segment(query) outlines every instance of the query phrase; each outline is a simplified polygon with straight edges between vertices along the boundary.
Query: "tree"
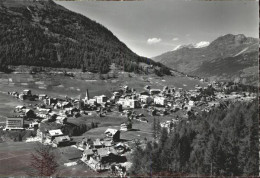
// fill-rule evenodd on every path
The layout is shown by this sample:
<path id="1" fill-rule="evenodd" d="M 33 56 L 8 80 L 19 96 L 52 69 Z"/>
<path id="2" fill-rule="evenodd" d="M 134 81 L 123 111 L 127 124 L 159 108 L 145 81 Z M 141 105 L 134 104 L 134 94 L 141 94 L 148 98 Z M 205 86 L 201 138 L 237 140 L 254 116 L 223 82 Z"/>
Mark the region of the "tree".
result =
<path id="1" fill-rule="evenodd" d="M 50 176 L 57 172 L 59 166 L 57 162 L 57 158 L 54 154 L 51 146 L 46 146 L 39 143 L 34 149 L 34 153 L 31 153 L 30 170 L 29 168 L 28 175 L 31 176 Z"/>

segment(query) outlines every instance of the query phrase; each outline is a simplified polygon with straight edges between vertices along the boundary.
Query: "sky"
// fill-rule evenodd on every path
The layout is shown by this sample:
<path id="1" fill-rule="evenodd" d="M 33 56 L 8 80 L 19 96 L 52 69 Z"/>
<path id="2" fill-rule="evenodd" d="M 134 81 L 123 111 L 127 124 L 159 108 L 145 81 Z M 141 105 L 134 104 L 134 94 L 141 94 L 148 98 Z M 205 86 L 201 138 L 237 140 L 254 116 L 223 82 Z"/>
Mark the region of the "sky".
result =
<path id="1" fill-rule="evenodd" d="M 133 51 L 139 55 L 147 57 L 153 57 L 168 51 L 172 51 L 180 45 L 195 44 L 207 44 L 220 36 L 227 34 L 243 34 L 250 37 L 259 37 L 258 28 L 258 1 L 254 0 L 216 0 L 212 1 L 206 0 L 154 0 L 132 1 L 91 1 L 57 1 L 55 2 L 75 12 L 82 14 L 95 21 L 101 24 L 107 28 Z"/>

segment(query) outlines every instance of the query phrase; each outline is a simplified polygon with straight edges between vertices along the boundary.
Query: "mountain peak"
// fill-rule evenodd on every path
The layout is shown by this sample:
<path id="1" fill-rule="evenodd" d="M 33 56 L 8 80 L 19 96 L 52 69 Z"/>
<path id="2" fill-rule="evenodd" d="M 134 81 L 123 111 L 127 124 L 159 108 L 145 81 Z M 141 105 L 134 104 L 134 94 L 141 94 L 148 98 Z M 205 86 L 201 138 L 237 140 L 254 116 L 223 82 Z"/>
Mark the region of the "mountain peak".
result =
<path id="1" fill-rule="evenodd" d="M 195 44 L 181 45 L 176 46 L 173 50 L 174 51 L 185 48 L 191 49 L 194 48 L 200 48 L 207 47 L 210 43 L 206 41 L 203 41 L 199 42 Z"/>

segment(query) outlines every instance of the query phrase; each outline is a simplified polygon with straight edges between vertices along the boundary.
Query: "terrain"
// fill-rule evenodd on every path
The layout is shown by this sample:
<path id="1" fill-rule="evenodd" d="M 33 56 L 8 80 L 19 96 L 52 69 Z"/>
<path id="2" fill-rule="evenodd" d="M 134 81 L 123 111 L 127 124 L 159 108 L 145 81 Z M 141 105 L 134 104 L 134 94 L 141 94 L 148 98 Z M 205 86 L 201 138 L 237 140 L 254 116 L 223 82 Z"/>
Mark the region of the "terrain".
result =
<path id="1" fill-rule="evenodd" d="M 1 0 L 0 3 L 0 57 L 0 69 L 5 70 L 7 65 L 12 65 L 16 66 L 21 65 L 48 67 L 80 68 L 84 71 L 107 73 L 111 64 L 116 64 L 120 69 L 137 73 L 144 72 L 152 73 L 156 70 L 161 72 L 165 71 L 169 73 L 166 67 L 147 58 L 139 56 L 133 52 L 110 31 L 107 28 L 84 16 L 68 10 L 62 6 L 58 5 L 51 0 L 40 0 L 36 1 L 28 0 Z M 146 70 L 151 64 L 154 68 L 151 70 Z"/>
<path id="2" fill-rule="evenodd" d="M 251 84 L 256 85 L 258 81 L 258 67 L 257 69 L 258 61 L 258 39 L 253 38 L 240 34 L 238 35 L 229 34 L 222 36 L 211 42 L 208 46 L 204 46 L 199 48 L 193 45 L 187 45 L 179 47 L 175 50 L 168 52 L 153 58 L 153 59 L 181 72 L 191 75 L 208 78 L 212 80 L 224 80 L 239 81 L 245 84 Z"/>

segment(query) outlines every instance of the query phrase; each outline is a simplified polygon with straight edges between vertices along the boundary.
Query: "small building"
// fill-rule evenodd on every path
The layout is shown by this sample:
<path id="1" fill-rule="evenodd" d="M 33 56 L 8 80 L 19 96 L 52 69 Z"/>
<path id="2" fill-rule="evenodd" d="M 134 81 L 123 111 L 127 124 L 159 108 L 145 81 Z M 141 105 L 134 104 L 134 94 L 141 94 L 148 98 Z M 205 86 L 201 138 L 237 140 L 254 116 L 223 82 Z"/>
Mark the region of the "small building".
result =
<path id="1" fill-rule="evenodd" d="M 23 129 L 24 125 L 24 119 L 22 118 L 6 118 L 6 126 L 4 130 L 23 130 L 24 128 Z"/>
<path id="2" fill-rule="evenodd" d="M 130 123 L 122 123 L 120 126 L 120 130 L 123 131 L 127 131 L 132 129 L 132 124 Z"/>
<path id="3" fill-rule="evenodd" d="M 25 96 L 22 92 L 21 94 L 19 94 L 18 98 L 21 100 L 25 100 L 26 98 L 26 94 Z"/>
<path id="4" fill-rule="evenodd" d="M 149 96 L 145 95 L 140 95 L 139 98 L 141 102 L 142 103 L 147 104 L 151 104 L 153 102 L 153 98 Z"/>
<path id="5" fill-rule="evenodd" d="M 123 108 L 132 108 L 133 109 L 139 107 L 139 102 L 135 99 L 122 98 L 121 97 L 117 103 L 118 104 L 122 105 Z"/>
<path id="6" fill-rule="evenodd" d="M 96 96 L 96 101 L 98 104 L 102 104 L 106 103 L 108 99 L 107 96 L 103 95 L 99 96 Z"/>
<path id="7" fill-rule="evenodd" d="M 107 138 L 112 138 L 114 142 L 115 141 L 119 141 L 120 139 L 120 131 L 116 129 L 112 129 L 110 128 L 108 129 L 104 132 Z"/>
<path id="8" fill-rule="evenodd" d="M 19 105 L 15 107 L 15 111 L 17 112 L 21 112 L 22 110 L 26 109 L 26 107 L 22 105 Z"/>
<path id="9" fill-rule="evenodd" d="M 37 122 L 33 122 L 29 124 L 29 128 L 34 129 L 38 128 L 40 124 Z"/>
<path id="10" fill-rule="evenodd" d="M 22 93 L 27 96 L 31 96 L 32 94 L 31 90 L 27 89 L 25 91 L 24 89 Z"/>
<path id="11" fill-rule="evenodd" d="M 67 146 L 71 144 L 70 140 L 71 142 L 71 140 L 69 136 L 58 136 L 54 138 L 52 145 L 55 147 Z"/>
<path id="12" fill-rule="evenodd" d="M 63 134 L 61 130 L 59 129 L 55 129 L 57 130 L 49 130 L 47 135 L 46 135 L 48 139 L 52 140 L 51 141 L 55 139 L 56 137 L 63 136 Z"/>
<path id="13" fill-rule="evenodd" d="M 156 95 L 161 93 L 161 90 L 159 89 L 151 89 L 150 91 L 150 95 Z"/>
<path id="14" fill-rule="evenodd" d="M 95 154 L 94 153 L 92 149 L 85 149 L 83 153 L 82 160 L 84 161 L 88 161 L 90 158 L 91 157 Z"/>
<path id="15" fill-rule="evenodd" d="M 26 118 L 35 118 L 36 116 L 36 115 L 32 109 L 25 109 L 24 111 Z"/>
<path id="16" fill-rule="evenodd" d="M 57 116 L 56 119 L 56 123 L 58 123 L 63 124 L 67 122 L 67 117 L 65 116 Z"/>
<path id="17" fill-rule="evenodd" d="M 40 94 L 38 98 L 40 99 L 38 100 L 42 100 L 47 98 L 47 95 L 45 94 Z"/>
<path id="18" fill-rule="evenodd" d="M 155 97 L 154 99 L 154 103 L 157 105 L 163 106 L 167 104 L 166 103 L 167 101 L 165 97 Z"/>

